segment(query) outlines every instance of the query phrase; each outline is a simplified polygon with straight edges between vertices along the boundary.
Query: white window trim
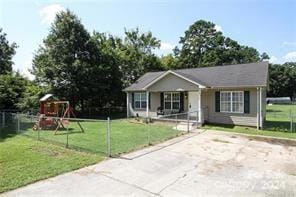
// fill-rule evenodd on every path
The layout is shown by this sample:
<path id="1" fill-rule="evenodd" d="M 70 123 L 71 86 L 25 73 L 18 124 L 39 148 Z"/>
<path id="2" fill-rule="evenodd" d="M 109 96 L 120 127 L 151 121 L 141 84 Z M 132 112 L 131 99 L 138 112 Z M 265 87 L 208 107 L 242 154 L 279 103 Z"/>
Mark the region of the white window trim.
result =
<path id="1" fill-rule="evenodd" d="M 181 106 L 180 103 L 181 105 L 181 96 L 180 92 L 164 92 L 163 97 L 164 97 L 163 100 L 164 104 L 163 102 L 163 109 L 165 110 L 180 110 Z M 165 108 L 165 101 L 166 103 L 165 98 L 165 94 L 170 94 L 171 98 L 170 100 L 171 106 L 169 109 L 167 108 Z M 173 109 L 173 102 L 178 102 L 179 104 L 179 109 Z M 179 99 L 178 101 L 174 101 L 173 98 L 173 94 L 177 94 L 179 95 Z M 168 100 L 167 102 L 169 102 Z"/>
<path id="2" fill-rule="evenodd" d="M 139 110 L 144 109 L 146 109 L 147 106 L 145 107 L 142 107 L 142 102 L 145 101 L 146 102 L 146 106 L 147 104 L 147 98 L 144 100 L 142 100 L 142 94 L 144 94 L 145 93 L 145 97 L 146 96 L 146 92 L 139 92 L 134 92 L 134 109 L 141 109 Z M 136 100 L 135 98 L 135 94 L 139 94 L 140 96 L 140 100 Z M 140 107 L 138 107 L 140 108 L 136 107 L 136 102 L 140 102 Z"/>
<path id="3" fill-rule="evenodd" d="M 244 91 L 220 91 L 220 112 L 225 113 L 244 114 Z M 232 97 L 233 93 L 242 93 L 242 104 L 243 104 L 242 108 L 242 112 L 233 112 L 233 100 L 232 102 L 233 96 Z M 229 93 L 231 94 L 230 99 L 231 99 L 230 101 L 231 111 L 221 111 L 221 97 L 222 93 Z"/>

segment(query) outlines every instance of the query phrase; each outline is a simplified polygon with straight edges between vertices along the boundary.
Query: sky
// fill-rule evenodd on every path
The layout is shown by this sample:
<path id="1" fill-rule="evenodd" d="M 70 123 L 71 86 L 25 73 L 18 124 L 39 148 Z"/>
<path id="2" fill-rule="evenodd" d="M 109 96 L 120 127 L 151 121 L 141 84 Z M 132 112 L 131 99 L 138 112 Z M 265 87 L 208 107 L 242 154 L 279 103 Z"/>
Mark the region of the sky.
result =
<path id="1" fill-rule="evenodd" d="M 275 63 L 283 63 L 287 61 L 296 61 L 296 0 L 178 0 L 120 0 L 65 0 L 61 1 L 41 0 L 0 0 L 0 26 L 7 35 L 8 41 L 17 43 L 18 47 L 15 55 L 13 59 L 14 62 L 13 69 L 22 73 L 30 78 L 32 78 L 28 70 L 31 68 L 33 57 L 44 39 L 49 32 L 51 24 L 57 12 L 69 9 L 75 13 L 90 32 L 96 31 L 105 32 L 122 37 L 124 33 L 124 28 L 131 29 L 138 27 L 143 32 L 151 31 L 155 37 L 161 40 L 161 48 L 155 52 L 159 55 L 171 53 L 173 48 L 178 45 L 180 37 L 184 35 L 185 30 L 196 21 L 201 19 L 210 21 L 216 24 L 216 29 L 223 32 L 224 35 L 237 41 L 241 44 L 256 48 L 260 53 L 265 52 L 270 56 L 270 62 Z"/>

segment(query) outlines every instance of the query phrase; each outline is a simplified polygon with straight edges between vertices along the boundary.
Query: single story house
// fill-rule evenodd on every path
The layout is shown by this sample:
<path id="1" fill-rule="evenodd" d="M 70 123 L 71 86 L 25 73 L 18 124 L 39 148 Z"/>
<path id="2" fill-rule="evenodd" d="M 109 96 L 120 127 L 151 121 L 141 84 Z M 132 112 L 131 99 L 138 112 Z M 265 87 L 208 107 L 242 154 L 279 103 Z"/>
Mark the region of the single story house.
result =
<path id="1" fill-rule="evenodd" d="M 205 122 L 252 126 L 262 129 L 265 118 L 266 104 L 266 90 L 268 82 L 268 62 L 259 62 L 257 63 L 242 64 L 221 66 L 194 68 L 164 71 L 158 72 L 149 72 L 140 77 L 135 83 L 125 89 L 127 96 L 127 116 L 154 117 L 158 117 L 158 111 L 161 110 L 163 114 L 170 114 L 186 112 L 198 112 L 189 114 L 196 114 L 198 122 L 202 124 Z"/>

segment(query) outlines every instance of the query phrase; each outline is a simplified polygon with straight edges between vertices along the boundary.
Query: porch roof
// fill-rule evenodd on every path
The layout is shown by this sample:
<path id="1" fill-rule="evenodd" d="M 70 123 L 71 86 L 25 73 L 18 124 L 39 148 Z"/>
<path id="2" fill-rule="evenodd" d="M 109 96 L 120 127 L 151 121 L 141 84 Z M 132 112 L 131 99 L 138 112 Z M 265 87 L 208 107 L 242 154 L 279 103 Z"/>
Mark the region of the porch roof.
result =
<path id="1" fill-rule="evenodd" d="M 151 84 L 166 75 L 166 73 L 172 73 L 184 79 L 193 83 L 198 84 L 205 87 L 214 88 L 253 87 L 267 87 L 268 67 L 268 62 L 260 62 L 256 63 L 242 64 L 221 66 L 207 67 L 186 69 L 182 69 L 170 71 L 150 72 L 146 73 L 141 77 L 133 84 L 125 89 L 123 91 L 141 91 L 145 90 Z"/>

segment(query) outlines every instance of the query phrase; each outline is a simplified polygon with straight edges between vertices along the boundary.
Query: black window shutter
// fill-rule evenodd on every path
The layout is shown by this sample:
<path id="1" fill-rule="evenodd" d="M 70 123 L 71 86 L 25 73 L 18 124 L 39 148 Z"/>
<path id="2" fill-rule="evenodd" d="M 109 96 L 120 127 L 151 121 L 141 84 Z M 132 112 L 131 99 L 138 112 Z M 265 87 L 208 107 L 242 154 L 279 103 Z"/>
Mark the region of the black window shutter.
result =
<path id="1" fill-rule="evenodd" d="M 244 113 L 250 113 L 250 92 L 248 91 L 244 91 Z"/>
<path id="2" fill-rule="evenodd" d="M 132 107 L 134 110 L 134 93 L 132 93 Z"/>
<path id="3" fill-rule="evenodd" d="M 149 91 L 148 95 L 149 99 L 149 109 L 151 109 L 151 93 Z"/>
<path id="4" fill-rule="evenodd" d="M 180 92 L 180 111 L 183 112 L 184 110 L 184 92 Z"/>
<path id="5" fill-rule="evenodd" d="M 220 91 L 216 91 L 215 94 L 215 110 L 216 112 L 220 112 Z"/>
<path id="6" fill-rule="evenodd" d="M 160 105 L 161 109 L 164 109 L 163 102 L 164 101 L 163 98 L 164 100 L 164 95 L 162 91 L 160 94 Z"/>

